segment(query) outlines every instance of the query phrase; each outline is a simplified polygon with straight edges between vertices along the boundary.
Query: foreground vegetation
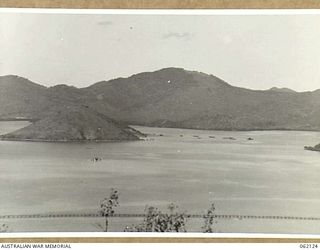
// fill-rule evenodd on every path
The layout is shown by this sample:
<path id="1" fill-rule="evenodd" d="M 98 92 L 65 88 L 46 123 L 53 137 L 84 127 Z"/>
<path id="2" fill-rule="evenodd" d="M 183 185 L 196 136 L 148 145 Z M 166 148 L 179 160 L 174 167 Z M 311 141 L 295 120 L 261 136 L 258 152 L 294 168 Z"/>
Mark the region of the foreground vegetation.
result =
<path id="1" fill-rule="evenodd" d="M 123 232 L 176 232 L 180 233 L 187 232 L 187 228 L 186 227 L 187 221 L 190 217 L 186 211 L 181 211 L 179 207 L 173 203 L 170 203 L 165 211 L 161 211 L 159 208 L 152 206 L 146 206 L 143 218 L 141 223 L 129 225 L 124 228 Z M 109 196 L 105 198 L 100 202 L 99 213 L 104 219 L 104 225 L 97 224 L 100 230 L 108 233 L 109 225 L 109 219 L 115 215 L 116 208 L 119 206 L 119 194 L 117 190 L 111 189 Z M 213 203 L 212 203 L 210 208 L 208 209 L 203 217 L 203 224 L 201 228 L 203 233 L 211 233 L 215 232 L 214 224 L 217 223 L 215 213 L 215 207 Z M 0 224 L 0 233 L 4 233 L 9 232 L 9 226 L 6 224 Z"/>
<path id="2" fill-rule="evenodd" d="M 130 225 L 125 227 L 124 231 L 127 232 L 187 232 L 186 225 L 189 215 L 184 211 L 179 211 L 179 207 L 173 203 L 172 203 L 167 206 L 167 211 L 161 211 L 160 209 L 153 206 L 146 206 L 144 216 L 142 223 Z M 109 217 L 112 217 L 114 215 L 116 207 L 120 206 L 119 205 L 119 195 L 117 190 L 111 188 L 111 192 L 108 198 L 105 198 L 100 204 L 100 214 L 105 218 L 105 224 L 104 231 L 107 232 L 109 225 Z M 202 228 L 202 232 L 207 233 L 214 233 L 215 215 L 215 207 L 212 203 L 211 206 L 207 211 L 203 218 L 204 222 Z"/>

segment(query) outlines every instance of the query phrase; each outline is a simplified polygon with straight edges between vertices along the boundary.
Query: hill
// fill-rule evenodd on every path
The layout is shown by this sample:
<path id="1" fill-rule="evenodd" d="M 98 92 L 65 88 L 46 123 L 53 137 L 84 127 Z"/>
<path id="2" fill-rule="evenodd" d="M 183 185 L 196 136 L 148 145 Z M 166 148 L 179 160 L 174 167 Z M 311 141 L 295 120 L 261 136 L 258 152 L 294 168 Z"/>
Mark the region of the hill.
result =
<path id="1" fill-rule="evenodd" d="M 300 93 L 288 91 L 263 91 L 251 90 L 232 86 L 224 81 L 212 75 L 176 68 L 168 68 L 157 71 L 142 73 L 126 78 L 121 78 L 103 82 L 99 82 L 83 90 L 96 98 L 91 101 L 89 105 L 103 113 L 105 107 L 111 107 L 117 111 L 108 114 L 115 119 L 134 124 L 154 126 L 206 129 L 241 130 L 277 129 L 320 130 L 320 93 L 316 91 Z"/>
<path id="2" fill-rule="evenodd" d="M 1 119 L 21 117 L 26 118 L 35 118 L 40 111 L 47 108 L 47 104 L 45 103 L 45 99 L 46 87 L 34 83 L 25 78 L 13 75 L 6 76 L 0 76 L 0 117 Z"/>
<path id="3" fill-rule="evenodd" d="M 179 68 L 166 68 L 157 71 L 140 73 L 127 78 L 120 78 L 96 83 L 86 88 L 80 89 L 65 85 L 59 85 L 49 88 L 34 84 L 25 79 L 21 82 L 12 84 L 12 80 L 3 87 L 0 83 L 0 93 L 4 90 L 8 93 L 1 96 L 4 107 L 0 106 L 0 119 L 6 117 L 26 116 L 32 118 L 40 118 L 47 117 L 47 113 L 56 111 L 64 107 L 84 105 L 115 120 L 128 124 L 169 127 L 204 129 L 235 130 L 266 130 L 277 129 L 300 130 L 320 130 L 320 91 L 298 93 L 288 89 L 273 88 L 269 90 L 252 90 L 233 86 L 215 76 L 193 71 L 189 71 Z M 13 77 L 0 77 L 2 83 Z M 19 77 L 14 79 L 22 81 Z M 10 88 L 15 89 L 8 92 Z"/>
<path id="4" fill-rule="evenodd" d="M 43 141 L 112 141 L 133 140 L 137 140 L 144 135 L 143 134 L 123 124 L 118 123 L 104 115 L 100 114 L 85 107 L 68 107 L 57 111 L 53 111 L 48 114 L 46 118 L 41 119 L 26 127 L 8 134 L 0 136 L 0 139 L 5 140 L 20 140 Z"/>

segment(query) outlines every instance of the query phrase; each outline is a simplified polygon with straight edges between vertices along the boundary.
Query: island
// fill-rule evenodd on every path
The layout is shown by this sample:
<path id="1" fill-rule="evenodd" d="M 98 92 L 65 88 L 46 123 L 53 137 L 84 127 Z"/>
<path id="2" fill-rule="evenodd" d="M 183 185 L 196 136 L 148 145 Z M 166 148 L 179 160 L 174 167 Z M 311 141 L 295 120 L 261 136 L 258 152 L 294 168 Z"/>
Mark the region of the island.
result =
<path id="1" fill-rule="evenodd" d="M 1 141 L 2 140 L 33 141 L 67 142 L 74 141 L 115 141 L 138 140 L 145 136 L 145 135 L 123 123 L 117 122 L 112 119 L 85 106 L 68 106 L 66 107 L 60 107 L 59 109 L 49 112 L 46 117 L 34 122 L 28 126 L 13 132 L 0 136 Z"/>

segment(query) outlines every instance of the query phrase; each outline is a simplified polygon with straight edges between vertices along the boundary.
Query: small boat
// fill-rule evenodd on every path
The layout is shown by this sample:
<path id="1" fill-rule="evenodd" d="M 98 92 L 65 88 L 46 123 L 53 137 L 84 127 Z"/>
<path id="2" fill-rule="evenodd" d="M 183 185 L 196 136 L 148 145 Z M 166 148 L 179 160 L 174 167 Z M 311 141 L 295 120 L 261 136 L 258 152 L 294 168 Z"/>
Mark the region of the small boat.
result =
<path id="1" fill-rule="evenodd" d="M 94 157 L 90 160 L 94 162 L 102 161 L 102 158 L 98 157 Z"/>

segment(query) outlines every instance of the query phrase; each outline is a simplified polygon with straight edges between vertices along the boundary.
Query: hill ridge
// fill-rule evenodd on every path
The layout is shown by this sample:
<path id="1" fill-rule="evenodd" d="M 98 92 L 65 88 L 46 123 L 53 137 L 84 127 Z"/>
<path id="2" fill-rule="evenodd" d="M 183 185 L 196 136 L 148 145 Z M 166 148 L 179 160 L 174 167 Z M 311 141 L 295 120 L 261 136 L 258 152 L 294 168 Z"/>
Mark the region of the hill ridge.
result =
<path id="1" fill-rule="evenodd" d="M 84 105 L 115 120 L 128 124 L 158 126 L 205 129 L 247 130 L 276 129 L 305 130 L 320 130 L 320 90 L 309 92 L 294 92 L 267 90 L 253 90 L 234 86 L 215 76 L 196 71 L 191 71 L 180 68 L 169 67 L 155 71 L 138 73 L 126 78 L 118 78 L 107 81 L 101 81 L 84 88 L 78 88 L 66 85 L 58 85 L 48 88 L 42 88 L 33 86 L 24 90 L 21 86 L 9 92 L 11 87 L 0 88 L 0 119 L 18 117 L 42 118 L 60 108 L 76 105 Z"/>

